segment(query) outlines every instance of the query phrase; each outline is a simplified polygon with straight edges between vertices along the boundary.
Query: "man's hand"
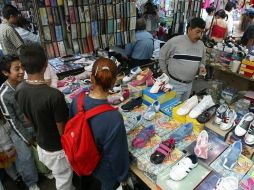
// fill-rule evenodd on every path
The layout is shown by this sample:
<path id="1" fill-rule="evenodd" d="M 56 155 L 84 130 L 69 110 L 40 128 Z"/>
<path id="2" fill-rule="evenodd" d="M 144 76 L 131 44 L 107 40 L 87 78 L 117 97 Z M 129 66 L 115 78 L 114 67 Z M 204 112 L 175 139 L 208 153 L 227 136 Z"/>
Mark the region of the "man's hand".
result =
<path id="1" fill-rule="evenodd" d="M 207 73 L 205 66 L 201 66 L 199 70 L 199 75 L 204 76 L 205 77 Z"/>
<path id="2" fill-rule="evenodd" d="M 5 151 L 6 156 L 9 158 L 10 158 L 16 155 L 16 151 L 14 147 L 10 148 L 10 149 Z"/>

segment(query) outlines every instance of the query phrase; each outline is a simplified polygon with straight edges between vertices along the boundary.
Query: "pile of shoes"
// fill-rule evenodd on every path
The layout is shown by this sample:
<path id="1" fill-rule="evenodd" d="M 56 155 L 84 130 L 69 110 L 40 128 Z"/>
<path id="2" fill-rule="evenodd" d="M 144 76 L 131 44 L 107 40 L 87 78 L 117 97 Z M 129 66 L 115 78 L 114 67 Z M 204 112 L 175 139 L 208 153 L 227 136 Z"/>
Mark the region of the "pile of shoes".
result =
<path id="1" fill-rule="evenodd" d="M 123 87 L 119 84 L 115 85 L 111 90 L 109 90 L 110 95 L 107 97 L 108 101 L 108 103 L 113 104 L 111 105 L 116 105 L 121 103 L 125 100 L 129 98 L 130 94 L 130 92 L 128 88 L 125 88 Z"/>

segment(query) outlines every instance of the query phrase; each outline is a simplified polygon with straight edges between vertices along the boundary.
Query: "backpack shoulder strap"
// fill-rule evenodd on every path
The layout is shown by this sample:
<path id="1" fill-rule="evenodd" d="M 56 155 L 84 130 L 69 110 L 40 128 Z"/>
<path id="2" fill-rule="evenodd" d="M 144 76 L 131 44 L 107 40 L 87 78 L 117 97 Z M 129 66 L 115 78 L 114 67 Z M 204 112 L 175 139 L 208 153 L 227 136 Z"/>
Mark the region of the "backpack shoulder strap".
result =
<path id="1" fill-rule="evenodd" d="M 84 100 L 85 92 L 81 92 L 78 97 L 78 103 L 77 101 L 78 105 L 78 112 L 84 112 Z"/>
<path id="2" fill-rule="evenodd" d="M 98 106 L 97 106 L 87 111 L 86 112 L 86 119 L 92 118 L 92 117 L 101 113 L 113 110 L 117 110 L 117 108 L 115 108 L 108 104 L 103 104 Z"/>

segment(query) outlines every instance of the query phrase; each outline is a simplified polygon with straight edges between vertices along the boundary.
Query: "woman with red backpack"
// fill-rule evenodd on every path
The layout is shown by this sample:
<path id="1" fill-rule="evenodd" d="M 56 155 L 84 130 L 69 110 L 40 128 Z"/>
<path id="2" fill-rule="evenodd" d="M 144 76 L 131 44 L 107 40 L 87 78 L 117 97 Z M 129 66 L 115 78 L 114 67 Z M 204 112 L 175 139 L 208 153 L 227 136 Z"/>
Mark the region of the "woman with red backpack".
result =
<path id="1" fill-rule="evenodd" d="M 101 190 L 114 190 L 118 187 L 121 182 L 125 182 L 127 180 L 129 167 L 129 159 L 127 139 L 123 118 L 121 114 L 116 109 L 112 109 L 114 110 L 107 111 L 94 116 L 88 120 L 89 126 L 93 135 L 95 143 L 101 155 L 101 159 L 93 172 L 93 176 L 98 179 L 101 183 Z M 104 58 L 100 58 L 94 63 L 91 76 L 92 88 L 89 94 L 84 96 L 83 101 L 83 105 L 84 112 L 92 109 L 102 105 L 106 105 L 109 103 L 107 101 L 108 91 L 113 87 L 116 80 L 117 72 L 117 68 L 115 64 L 109 59 Z M 78 97 L 73 100 L 70 110 L 70 114 L 72 117 L 76 115 L 78 111 Z M 88 162 L 83 164 L 89 164 Z"/>

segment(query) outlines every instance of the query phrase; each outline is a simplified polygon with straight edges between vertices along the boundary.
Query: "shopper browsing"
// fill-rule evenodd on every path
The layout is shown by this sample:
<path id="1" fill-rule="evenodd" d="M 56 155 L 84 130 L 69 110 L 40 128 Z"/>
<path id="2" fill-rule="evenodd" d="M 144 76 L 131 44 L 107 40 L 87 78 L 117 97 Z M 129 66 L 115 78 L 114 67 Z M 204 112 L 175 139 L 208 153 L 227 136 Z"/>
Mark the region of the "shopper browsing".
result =
<path id="1" fill-rule="evenodd" d="M 29 122 L 25 121 L 24 115 L 15 99 L 15 93 L 16 87 L 23 79 L 24 75 L 24 71 L 22 67 L 18 57 L 14 56 L 7 55 L 2 57 L 0 63 L 1 72 L 8 78 L 2 85 L 0 89 L 0 107 L 5 119 L 9 123 L 11 127 L 10 136 L 15 148 L 17 153 L 16 164 L 17 171 L 20 173 L 24 181 L 29 188 L 29 190 L 37 190 L 39 189 L 36 184 L 38 180 L 38 175 L 31 149 L 28 145 L 32 145 L 33 141 L 32 137 L 28 131 L 32 131 L 33 127 Z"/>
<path id="2" fill-rule="evenodd" d="M 95 143 L 101 153 L 102 157 L 98 165 L 93 174 L 101 183 L 102 187 L 100 188 L 103 190 L 115 190 L 121 181 L 122 183 L 127 179 L 129 166 L 129 158 L 127 141 L 127 137 L 122 116 L 117 110 L 113 110 L 102 113 L 90 119 L 90 125 L 92 132 L 94 136 Z M 104 104 L 108 104 L 107 99 L 108 91 L 113 87 L 116 80 L 117 68 L 115 64 L 109 59 L 104 58 L 100 58 L 95 62 L 93 66 L 91 78 L 92 84 L 92 90 L 89 95 L 84 97 L 84 110 L 89 110 L 100 105 Z M 71 117 L 77 114 L 77 97 L 72 103 L 70 109 L 71 113 Z"/>
<path id="3" fill-rule="evenodd" d="M 220 42 L 224 40 L 227 37 L 228 33 L 228 25 L 226 20 L 227 16 L 226 12 L 224 10 L 220 10 L 215 13 L 215 19 L 214 19 L 212 24 L 210 38 L 214 40 L 216 42 Z"/>
<path id="4" fill-rule="evenodd" d="M 172 84 L 177 93 L 177 97 L 183 101 L 189 98 L 192 88 L 192 82 L 199 68 L 200 70 L 200 74 L 206 74 L 205 64 L 205 48 L 203 42 L 199 40 L 201 38 L 205 28 L 205 21 L 200 18 L 195 18 L 190 21 L 187 27 L 187 35 L 183 35 L 177 36 L 167 41 L 165 45 L 161 48 L 160 53 L 159 64 L 162 71 L 167 74 L 170 78 L 170 84 Z"/>
<path id="5" fill-rule="evenodd" d="M 5 5 L 2 10 L 2 14 L 5 20 L 0 25 L 0 43 L 2 47 L 3 53 L 4 55 L 11 54 L 18 54 L 18 51 L 20 47 L 23 43 L 23 41 L 19 35 L 14 28 L 14 25 L 17 23 L 19 12 L 14 6 L 10 5 Z"/>
<path id="6" fill-rule="evenodd" d="M 67 160 L 64 152 L 62 149 L 60 138 L 64 130 L 65 123 L 68 118 L 68 111 L 64 96 L 61 92 L 56 89 L 49 87 L 44 79 L 44 75 L 47 65 L 47 59 L 43 48 L 37 44 L 26 44 L 21 47 L 20 52 L 20 60 L 28 75 L 28 79 L 19 85 L 16 93 L 16 97 L 21 109 L 27 118 L 29 120 L 34 124 L 37 135 L 37 148 L 40 161 L 46 165 L 51 170 L 56 182 L 56 190 L 70 190 L 74 189 L 72 182 L 72 177 L 73 173 Z"/>

